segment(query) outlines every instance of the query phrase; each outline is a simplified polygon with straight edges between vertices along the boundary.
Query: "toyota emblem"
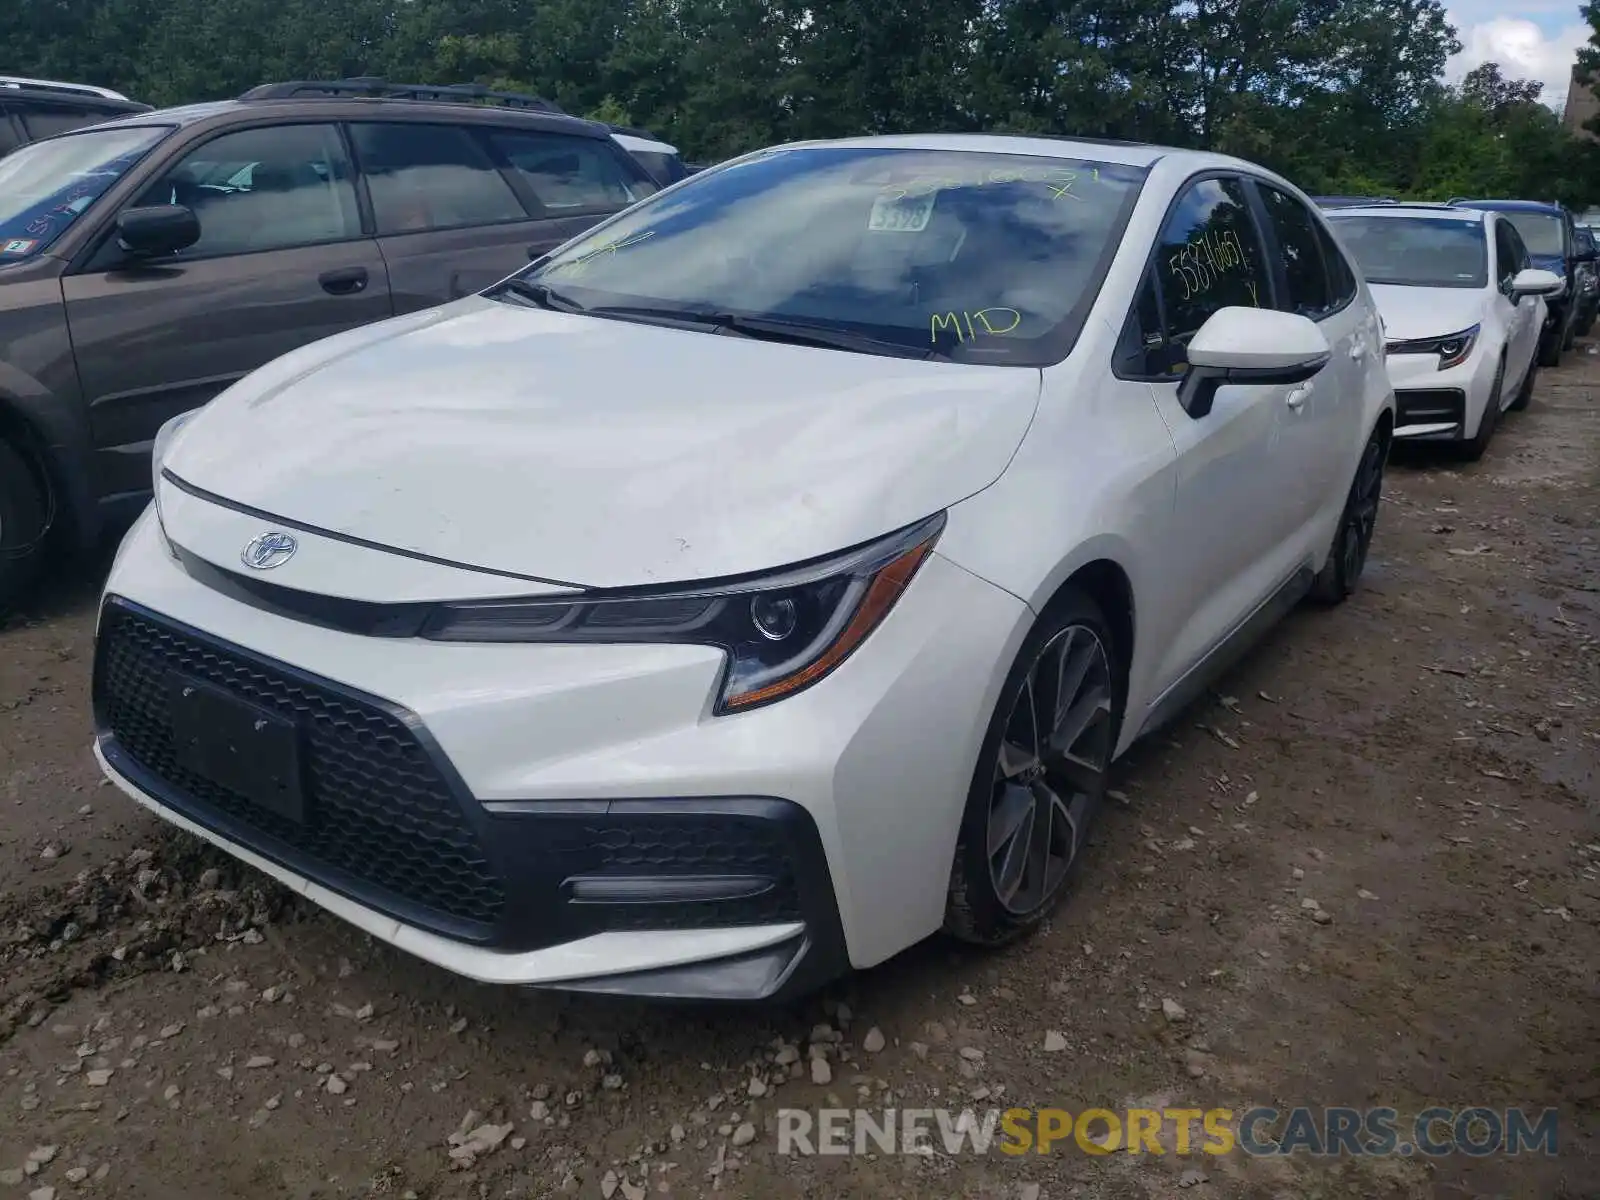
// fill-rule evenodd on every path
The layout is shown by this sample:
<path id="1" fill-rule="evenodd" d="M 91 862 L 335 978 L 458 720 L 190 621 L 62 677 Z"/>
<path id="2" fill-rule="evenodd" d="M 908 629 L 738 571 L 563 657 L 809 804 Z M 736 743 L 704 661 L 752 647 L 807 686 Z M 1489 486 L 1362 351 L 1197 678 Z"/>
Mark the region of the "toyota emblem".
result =
<path id="1" fill-rule="evenodd" d="M 269 570 L 280 566 L 294 555 L 298 547 L 296 539 L 288 533 L 277 531 L 269 531 L 255 537 L 248 542 L 241 553 L 241 559 L 246 566 L 256 570 Z"/>

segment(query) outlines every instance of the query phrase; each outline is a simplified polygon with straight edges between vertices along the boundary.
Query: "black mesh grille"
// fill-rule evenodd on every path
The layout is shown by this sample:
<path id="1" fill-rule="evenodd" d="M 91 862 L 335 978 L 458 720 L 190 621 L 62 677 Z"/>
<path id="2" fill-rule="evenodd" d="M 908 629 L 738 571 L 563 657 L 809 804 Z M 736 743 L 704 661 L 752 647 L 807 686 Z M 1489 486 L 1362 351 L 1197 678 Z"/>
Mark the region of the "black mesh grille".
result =
<path id="1" fill-rule="evenodd" d="M 609 905 L 605 914 L 606 928 L 628 930 L 706 928 L 789 922 L 803 919 L 792 859 L 785 845 L 785 830 L 772 821 L 721 814 L 612 815 L 606 824 L 585 827 L 580 841 L 596 848 L 597 875 L 668 877 L 675 875 L 747 875 L 768 878 L 774 886 L 756 896 L 725 900 L 646 905 Z"/>
<path id="2" fill-rule="evenodd" d="M 97 701 L 101 720 L 130 758 L 202 809 L 212 809 L 241 824 L 261 831 L 298 853 L 395 897 L 460 921 L 489 926 L 499 921 L 505 902 L 504 890 L 445 778 L 406 724 L 391 713 L 112 605 L 104 613 L 97 653 Z M 173 670 L 205 680 L 295 720 L 303 732 L 307 818 L 304 825 L 281 817 L 187 770 L 175 757 L 166 679 Z"/>

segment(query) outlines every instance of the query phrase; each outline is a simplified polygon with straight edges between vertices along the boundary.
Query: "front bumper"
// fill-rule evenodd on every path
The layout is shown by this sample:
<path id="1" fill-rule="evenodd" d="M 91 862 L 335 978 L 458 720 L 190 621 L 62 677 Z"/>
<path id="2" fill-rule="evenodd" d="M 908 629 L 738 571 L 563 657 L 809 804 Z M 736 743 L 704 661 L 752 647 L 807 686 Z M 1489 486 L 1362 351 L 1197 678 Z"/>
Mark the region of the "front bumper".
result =
<path id="1" fill-rule="evenodd" d="M 1417 441 L 1458 441 L 1475 436 L 1488 406 L 1493 387 L 1496 361 L 1480 343 L 1468 361 L 1444 371 L 1439 370 L 1437 354 L 1389 354 L 1386 359 L 1388 374 L 1395 390 L 1397 407 L 1394 437 Z"/>
<path id="2" fill-rule="evenodd" d="M 807 991 L 851 966 L 871 965 L 934 931 L 941 922 L 948 868 L 974 757 L 1014 632 L 1027 628 L 1021 603 L 934 555 L 870 642 L 822 683 L 781 703 L 734 717 L 709 717 L 721 655 L 697 646 L 476 646 L 366 637 L 324 629 L 243 603 L 192 578 L 168 552 L 149 513 L 124 542 L 108 584 L 95 653 L 96 751 L 111 778 L 141 804 L 229 850 L 372 934 L 454 972 L 492 982 L 690 998 L 761 998 Z M 302 732 L 308 817 L 299 825 L 187 772 L 175 754 L 167 685 L 175 671 L 293 719 Z"/>

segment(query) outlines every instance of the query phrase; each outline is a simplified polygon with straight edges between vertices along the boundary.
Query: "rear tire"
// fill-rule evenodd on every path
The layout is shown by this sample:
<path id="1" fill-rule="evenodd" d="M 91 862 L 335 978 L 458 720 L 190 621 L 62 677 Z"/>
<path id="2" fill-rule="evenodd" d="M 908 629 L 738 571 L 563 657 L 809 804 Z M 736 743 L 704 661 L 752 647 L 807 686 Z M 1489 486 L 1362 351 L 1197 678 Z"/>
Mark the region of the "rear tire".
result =
<path id="1" fill-rule="evenodd" d="M 1556 332 L 1542 337 L 1539 345 L 1537 359 L 1541 367 L 1557 368 L 1560 364 L 1562 349 L 1560 333 Z"/>
<path id="2" fill-rule="evenodd" d="M 1088 595 L 1071 586 L 1058 596 L 1028 635 L 1004 683 L 978 756 L 951 868 L 944 929 L 955 938 L 978 945 L 999 946 L 1023 936 L 1045 920 L 1068 891 L 1105 798 L 1108 768 L 1120 734 L 1127 668 L 1102 611 Z"/>
<path id="3" fill-rule="evenodd" d="M 1309 597 L 1315 602 L 1329 606 L 1341 603 L 1355 590 L 1366 561 L 1377 519 L 1388 440 L 1383 430 L 1375 429 L 1364 449 L 1325 564 L 1313 582 Z"/>
<path id="4" fill-rule="evenodd" d="M 38 475 L 24 456 L 10 443 L 0 440 L 0 615 L 8 612 L 30 589 L 42 566 L 48 509 L 48 499 Z"/>
<path id="5" fill-rule="evenodd" d="M 1503 358 L 1498 367 L 1491 391 L 1474 437 L 1458 444 L 1457 449 L 1458 456 L 1465 461 L 1479 461 L 1486 451 L 1497 427 L 1501 408 L 1505 370 L 1505 364 Z"/>

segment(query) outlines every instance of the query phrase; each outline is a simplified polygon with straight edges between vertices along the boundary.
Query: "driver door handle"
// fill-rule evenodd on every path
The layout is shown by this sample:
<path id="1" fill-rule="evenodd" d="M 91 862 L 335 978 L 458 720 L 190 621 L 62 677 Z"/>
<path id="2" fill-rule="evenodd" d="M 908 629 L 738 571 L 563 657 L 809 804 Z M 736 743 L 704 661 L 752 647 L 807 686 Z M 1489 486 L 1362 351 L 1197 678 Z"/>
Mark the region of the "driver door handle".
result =
<path id="1" fill-rule="evenodd" d="M 1285 403 L 1291 410 L 1300 411 L 1313 393 L 1313 385 L 1309 382 L 1298 386 L 1289 392 L 1285 399 Z"/>
<path id="2" fill-rule="evenodd" d="M 1367 343 L 1363 340 L 1358 338 L 1353 341 L 1350 351 L 1350 355 L 1352 359 L 1359 361 L 1365 358 L 1368 350 Z"/>

